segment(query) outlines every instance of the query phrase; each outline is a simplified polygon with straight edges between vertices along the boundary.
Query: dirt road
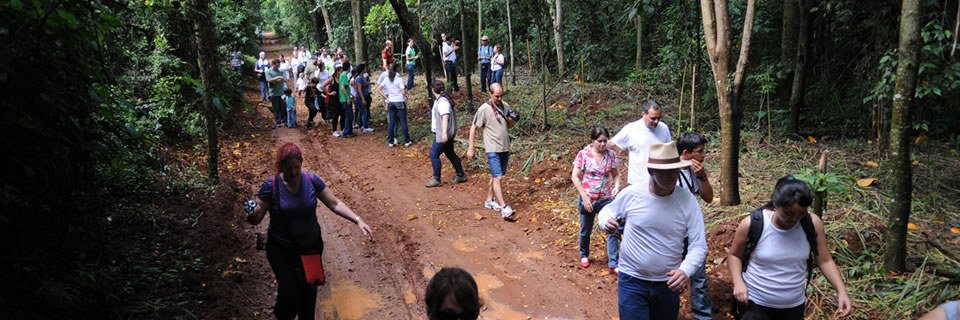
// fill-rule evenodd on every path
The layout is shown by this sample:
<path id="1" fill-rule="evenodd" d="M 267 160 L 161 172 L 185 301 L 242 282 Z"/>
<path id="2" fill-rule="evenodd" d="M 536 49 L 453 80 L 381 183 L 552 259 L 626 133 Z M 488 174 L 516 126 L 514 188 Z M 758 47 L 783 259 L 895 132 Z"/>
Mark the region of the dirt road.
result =
<path id="1" fill-rule="evenodd" d="M 390 148 L 383 142 L 387 131 L 382 127 L 349 139 L 332 137 L 330 128 L 272 128 L 272 116 L 266 108 L 256 107 L 251 114 L 238 115 L 238 120 L 247 122 L 247 127 L 224 138 L 226 147 L 242 150 L 243 160 L 253 156 L 255 161 L 239 160 L 236 166 L 227 164 L 252 192 L 267 178 L 273 175 L 272 159 L 277 148 L 288 141 L 298 144 L 304 152 L 304 170 L 317 173 L 337 195 L 375 229 L 373 238 L 364 237 L 356 226 L 324 208 L 317 210 L 325 243 L 324 261 L 329 281 L 321 289 L 317 312 L 318 319 L 426 319 L 423 299 L 425 286 L 435 272 L 446 266 L 461 267 L 473 274 L 478 283 L 484 303 L 481 319 L 564 319 L 593 318 L 608 319 L 616 317 L 616 277 L 606 274 L 606 261 L 597 261 L 588 269 L 575 268 L 576 251 L 558 254 L 550 242 L 571 236 L 550 233 L 546 224 L 537 222 L 529 203 L 514 205 L 523 217 L 517 222 L 505 222 L 498 213 L 481 207 L 489 174 L 483 169 L 468 169 L 468 183 L 428 189 L 423 185 L 431 175 L 428 140 L 409 147 Z M 245 283 L 247 299 L 256 302 L 264 315 L 270 313 L 276 286 L 263 252 L 257 252 L 245 268 L 253 280 Z M 511 191 L 523 178 L 509 174 L 504 182 L 509 196 L 517 200 L 517 192 Z M 455 175 L 447 161 L 443 176 L 448 181 Z M 307 113 L 300 100 L 298 110 L 302 126 Z M 281 42 L 264 48 L 271 57 Z M 265 232 L 268 222 L 246 232 Z M 252 105 L 257 102 L 256 91 L 246 94 Z"/>

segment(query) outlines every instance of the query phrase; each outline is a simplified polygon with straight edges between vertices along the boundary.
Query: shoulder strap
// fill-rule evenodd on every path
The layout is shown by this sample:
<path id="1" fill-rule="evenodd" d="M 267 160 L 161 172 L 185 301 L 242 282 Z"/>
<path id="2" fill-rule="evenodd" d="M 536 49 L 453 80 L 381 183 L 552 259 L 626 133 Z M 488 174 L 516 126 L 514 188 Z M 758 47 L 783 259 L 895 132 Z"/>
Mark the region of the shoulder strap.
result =
<path id="1" fill-rule="evenodd" d="M 799 221 L 809 244 L 811 253 L 807 261 L 807 285 L 811 280 L 812 276 L 813 266 L 818 255 L 817 234 L 809 212 L 806 216 Z"/>
<path id="2" fill-rule="evenodd" d="M 749 262 L 750 256 L 756 247 L 762 233 L 764 221 L 763 208 L 750 211 L 750 224 L 743 256 L 742 259 L 742 270 L 746 272 Z"/>

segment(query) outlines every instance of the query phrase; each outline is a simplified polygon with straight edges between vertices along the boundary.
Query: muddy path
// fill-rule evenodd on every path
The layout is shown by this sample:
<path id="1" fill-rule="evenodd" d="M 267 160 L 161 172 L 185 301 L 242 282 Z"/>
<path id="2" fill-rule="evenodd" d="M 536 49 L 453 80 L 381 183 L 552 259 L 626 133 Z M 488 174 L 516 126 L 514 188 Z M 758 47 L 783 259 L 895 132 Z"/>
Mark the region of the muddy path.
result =
<path id="1" fill-rule="evenodd" d="M 425 286 L 434 273 L 447 266 L 461 267 L 473 274 L 478 283 L 484 303 L 481 319 L 543 319 L 616 318 L 616 285 L 614 276 L 606 274 L 605 261 L 595 261 L 589 270 L 575 267 L 576 251 L 559 256 L 549 242 L 558 236 L 546 237 L 538 232 L 542 227 L 530 214 L 515 222 L 505 222 L 498 213 L 481 207 L 489 177 L 485 169 L 468 170 L 468 182 L 428 189 L 423 185 L 431 175 L 428 140 L 408 147 L 389 148 L 385 142 L 386 128 L 375 126 L 375 131 L 347 139 L 332 137 L 329 126 L 305 129 L 306 109 L 298 99 L 298 111 L 301 127 L 272 129 L 270 111 L 259 106 L 237 116 L 247 127 L 224 137 L 226 147 L 242 150 L 243 158 L 254 157 L 254 161 L 238 162 L 236 166 L 229 165 L 251 196 L 261 182 L 274 174 L 272 160 L 278 147 L 287 142 L 298 143 L 304 154 L 304 170 L 317 173 L 341 200 L 347 204 L 376 230 L 372 238 L 364 237 L 355 225 L 321 207 L 318 211 L 325 246 L 324 261 L 328 282 L 320 290 L 316 317 L 326 319 L 426 319 L 423 299 Z M 264 253 L 256 252 L 243 268 L 250 275 L 244 285 L 245 294 L 261 314 L 270 314 L 276 287 Z M 289 51 L 282 41 L 268 40 L 263 49 L 271 59 L 276 53 Z M 246 233 L 266 232 L 268 222 L 254 227 L 244 226 Z M 443 180 L 453 179 L 453 171 L 448 161 L 444 167 Z M 258 92 L 248 92 L 246 98 L 256 106 Z M 508 175 L 504 185 L 509 186 L 522 178 Z M 515 205 L 521 214 L 529 205 Z"/>

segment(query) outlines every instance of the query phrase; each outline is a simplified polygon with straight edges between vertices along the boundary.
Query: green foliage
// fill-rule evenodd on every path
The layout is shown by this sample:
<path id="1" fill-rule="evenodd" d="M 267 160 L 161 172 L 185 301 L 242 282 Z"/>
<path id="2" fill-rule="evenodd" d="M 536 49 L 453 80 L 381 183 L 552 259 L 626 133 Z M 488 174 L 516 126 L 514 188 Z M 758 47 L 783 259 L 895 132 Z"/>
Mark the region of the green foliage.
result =
<path id="1" fill-rule="evenodd" d="M 839 175 L 833 172 L 821 172 L 817 170 L 807 168 L 793 176 L 797 179 L 805 182 L 810 186 L 812 191 L 817 192 L 825 192 L 833 193 L 835 192 L 843 194 L 849 191 L 848 186 L 843 182 L 852 182 L 854 179 L 848 176 Z"/>

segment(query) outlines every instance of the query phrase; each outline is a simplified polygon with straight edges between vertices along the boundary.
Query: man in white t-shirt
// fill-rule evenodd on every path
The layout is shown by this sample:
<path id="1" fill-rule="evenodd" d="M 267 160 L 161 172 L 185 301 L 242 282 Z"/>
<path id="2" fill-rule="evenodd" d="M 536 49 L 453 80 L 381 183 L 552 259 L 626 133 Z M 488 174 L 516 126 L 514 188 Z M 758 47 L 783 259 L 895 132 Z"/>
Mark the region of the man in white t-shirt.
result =
<path id="1" fill-rule="evenodd" d="M 660 105 L 651 98 L 642 103 L 642 118 L 626 125 L 610 140 L 619 148 L 629 152 L 628 163 L 628 184 L 644 184 L 649 177 L 647 170 L 643 167 L 643 163 L 647 160 L 650 146 L 655 143 L 665 143 L 671 141 L 671 134 L 667 125 L 660 121 L 662 112 Z"/>
<path id="2" fill-rule="evenodd" d="M 458 40 L 455 40 L 453 36 L 449 36 L 445 34 L 442 34 L 443 39 L 442 48 L 442 56 L 445 72 L 446 70 L 447 83 L 449 81 L 452 92 L 459 91 L 459 86 L 457 82 L 457 77 L 456 60 L 457 56 L 456 51 L 460 48 Z"/>
<path id="3" fill-rule="evenodd" d="M 691 165 L 691 161 L 681 160 L 674 141 L 666 143 L 656 143 L 650 146 L 648 160 L 641 163 L 650 175 L 647 183 L 631 185 L 621 191 L 614 200 L 600 211 L 598 219 L 601 229 L 612 231 L 624 225 L 624 237 L 620 247 L 619 264 L 618 295 L 619 315 L 621 319 L 676 319 L 679 311 L 680 293 L 688 281 L 688 277 L 699 269 L 707 252 L 702 211 L 694 195 L 676 185 L 682 169 Z M 687 255 L 683 255 L 685 236 L 690 240 Z"/>

